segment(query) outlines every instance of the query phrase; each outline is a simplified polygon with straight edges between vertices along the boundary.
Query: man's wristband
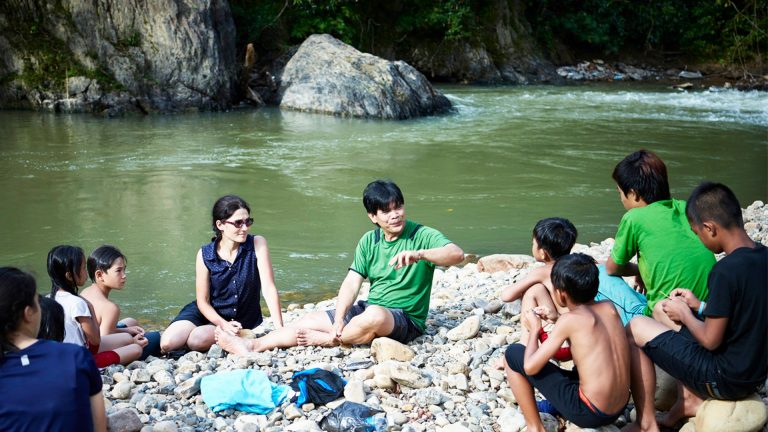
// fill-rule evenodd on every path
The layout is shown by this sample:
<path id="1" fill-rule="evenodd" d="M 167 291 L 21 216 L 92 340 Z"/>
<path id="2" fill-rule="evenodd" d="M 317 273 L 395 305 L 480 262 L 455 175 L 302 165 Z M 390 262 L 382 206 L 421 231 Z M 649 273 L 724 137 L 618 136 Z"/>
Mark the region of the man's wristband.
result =
<path id="1" fill-rule="evenodd" d="M 702 315 L 703 317 L 703 312 L 707 302 L 701 301 L 698 310 L 697 315 L 701 317 Z"/>

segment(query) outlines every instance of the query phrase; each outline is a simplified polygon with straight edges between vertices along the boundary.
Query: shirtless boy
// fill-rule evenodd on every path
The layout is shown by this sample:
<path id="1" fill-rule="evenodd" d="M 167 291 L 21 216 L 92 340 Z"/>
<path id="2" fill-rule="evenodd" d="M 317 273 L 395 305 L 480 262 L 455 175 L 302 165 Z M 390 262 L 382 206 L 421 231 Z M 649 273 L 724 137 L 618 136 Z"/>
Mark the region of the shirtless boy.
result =
<path id="1" fill-rule="evenodd" d="M 541 326 L 540 315 L 533 310 L 525 311 L 531 326 L 527 345 L 515 344 L 508 347 L 505 355 L 507 379 L 525 418 L 528 431 L 544 431 L 534 396 L 533 386 L 539 390 L 563 417 L 582 428 L 595 428 L 613 423 L 623 411 L 629 397 L 629 347 L 621 321 L 612 302 L 593 302 L 598 288 L 598 271 L 594 259 L 586 255 L 577 253 L 564 256 L 557 260 L 552 268 L 553 300 L 560 307 L 567 307 L 569 312 L 561 314 L 548 338 L 540 346 L 537 335 Z M 573 371 L 564 370 L 548 362 L 566 340 L 570 341 L 574 365 Z"/>
<path id="2" fill-rule="evenodd" d="M 120 313 L 120 307 L 108 298 L 111 290 L 123 290 L 126 280 L 126 258 L 118 248 L 108 245 L 103 245 L 93 251 L 87 260 L 87 269 L 89 276 L 93 283 L 79 294 L 93 305 L 94 317 L 99 326 L 101 336 L 113 334 L 126 333 L 134 337 L 146 338 L 148 343 L 143 349 L 141 361 L 150 355 L 160 355 L 159 344 L 160 336 L 159 332 L 146 332 L 134 318 L 119 319 Z"/>

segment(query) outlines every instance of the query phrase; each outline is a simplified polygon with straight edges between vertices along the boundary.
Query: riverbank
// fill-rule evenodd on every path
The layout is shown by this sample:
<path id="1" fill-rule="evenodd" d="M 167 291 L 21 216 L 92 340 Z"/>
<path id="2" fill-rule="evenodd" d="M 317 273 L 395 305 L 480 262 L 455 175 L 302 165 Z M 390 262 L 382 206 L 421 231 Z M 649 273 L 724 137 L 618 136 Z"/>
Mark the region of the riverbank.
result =
<path id="1" fill-rule="evenodd" d="M 308 404 L 298 408 L 287 401 L 265 416 L 230 410 L 214 413 L 205 405 L 199 392 L 201 378 L 219 372 L 250 368 L 265 371 L 275 383 L 287 384 L 294 372 L 314 367 L 320 367 L 342 374 L 348 381 L 345 391 L 346 399 L 384 410 L 390 430 L 415 431 L 519 431 L 524 422 L 502 372 L 492 367 L 507 345 L 519 340 L 519 301 L 503 305 L 498 299 L 501 290 L 521 277 L 534 265 L 533 257 L 513 254 L 504 261 L 513 267 L 503 271 L 480 271 L 477 263 L 436 271 L 426 335 L 406 346 L 378 347 L 372 351 L 370 346 L 325 348 L 299 347 L 256 354 L 246 357 L 228 355 L 215 345 L 206 353 L 189 353 L 178 359 L 149 359 L 145 362 L 135 362 L 127 367 L 112 366 L 103 371 L 104 391 L 112 431 L 168 432 L 173 431 L 319 431 L 319 421 L 342 400 L 319 406 Z M 757 201 L 744 210 L 745 227 L 752 238 L 765 244 L 768 240 L 768 206 Z M 335 299 L 313 304 L 289 306 L 284 315 L 285 322 L 292 322 L 308 312 L 333 307 Z M 613 239 L 576 246 L 573 251 L 587 253 L 599 260 L 607 259 Z M 254 335 L 260 335 L 272 329 L 268 323 L 254 329 Z M 556 430 L 558 422 L 545 414 L 548 430 Z M 569 424 L 566 431 L 581 430 Z M 620 426 L 627 421 L 622 417 L 615 425 Z M 404 361 L 384 360 L 386 356 Z M 761 398 L 768 404 L 764 389 Z M 602 431 L 617 430 L 609 426 Z"/>

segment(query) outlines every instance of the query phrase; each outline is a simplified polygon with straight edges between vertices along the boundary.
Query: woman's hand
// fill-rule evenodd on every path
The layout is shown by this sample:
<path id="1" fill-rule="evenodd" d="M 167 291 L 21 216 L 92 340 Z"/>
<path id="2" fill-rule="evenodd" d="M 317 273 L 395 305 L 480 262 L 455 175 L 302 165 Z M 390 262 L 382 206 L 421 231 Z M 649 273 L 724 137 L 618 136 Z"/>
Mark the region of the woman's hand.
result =
<path id="1" fill-rule="evenodd" d="M 223 331 L 233 336 L 237 336 L 239 332 L 242 328 L 242 325 L 238 321 L 233 320 L 229 321 L 223 321 L 219 326 Z"/>

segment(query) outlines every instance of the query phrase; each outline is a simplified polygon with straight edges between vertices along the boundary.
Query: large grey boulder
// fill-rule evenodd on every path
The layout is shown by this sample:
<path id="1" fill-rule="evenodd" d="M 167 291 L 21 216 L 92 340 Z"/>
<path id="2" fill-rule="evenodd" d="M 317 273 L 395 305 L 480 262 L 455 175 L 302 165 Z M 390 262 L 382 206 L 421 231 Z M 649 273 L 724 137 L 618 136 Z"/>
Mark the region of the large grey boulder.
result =
<path id="1" fill-rule="evenodd" d="M 326 34 L 308 37 L 287 63 L 278 79 L 277 100 L 281 108 L 346 116 L 391 119 L 404 119 L 444 112 L 452 106 L 447 98 L 437 91 L 421 73 L 403 61 L 392 62 L 360 51 Z"/>
<path id="2" fill-rule="evenodd" d="M 167 112 L 194 109 L 220 109 L 228 107 L 235 95 L 238 67 L 235 60 L 235 28 L 227 0 L 126 0 L 117 2 L 98 0 L 4 0 L 0 5 L 0 79 L 0 107 L 25 107 L 64 111 L 107 111 L 117 113 L 128 110 L 148 112 L 157 111 Z"/>

